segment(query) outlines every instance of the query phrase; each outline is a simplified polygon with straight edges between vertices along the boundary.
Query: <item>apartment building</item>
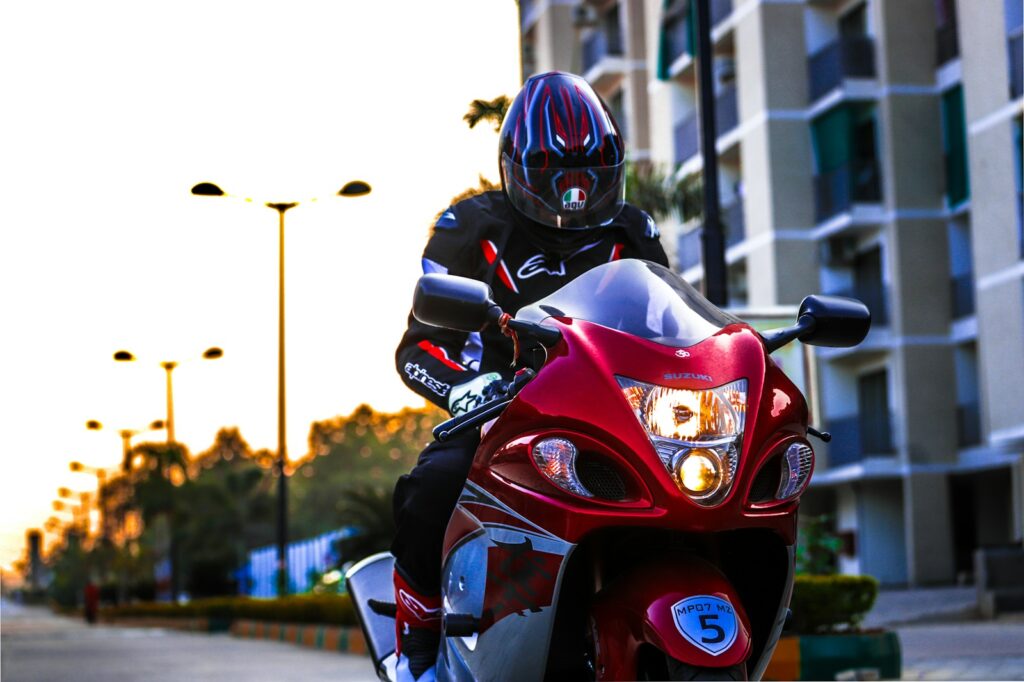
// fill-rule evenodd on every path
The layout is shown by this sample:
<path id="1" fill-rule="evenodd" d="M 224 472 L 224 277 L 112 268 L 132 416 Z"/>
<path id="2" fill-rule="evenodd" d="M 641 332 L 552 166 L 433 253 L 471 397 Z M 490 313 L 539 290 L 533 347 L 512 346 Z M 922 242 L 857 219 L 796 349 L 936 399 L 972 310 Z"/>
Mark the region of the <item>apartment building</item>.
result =
<path id="1" fill-rule="evenodd" d="M 832 514 L 844 541 L 842 570 L 875 575 L 885 584 L 943 584 L 969 577 L 975 548 L 1022 542 L 1024 535 L 1024 220 L 1022 216 L 1022 15 L 1020 0 L 710 0 L 721 201 L 732 307 L 761 310 L 793 305 L 812 292 L 855 296 L 870 306 L 875 324 L 866 341 L 856 349 L 816 349 L 816 424 L 835 436 L 830 446 L 818 445 L 818 465 L 803 511 Z M 625 129 L 631 158 L 652 160 L 682 178 L 700 172 L 694 3 L 687 0 L 520 0 L 523 75 L 559 68 L 583 74 L 609 104 Z M 700 225 L 684 216 L 661 227 L 675 266 L 691 283 L 701 280 Z"/>

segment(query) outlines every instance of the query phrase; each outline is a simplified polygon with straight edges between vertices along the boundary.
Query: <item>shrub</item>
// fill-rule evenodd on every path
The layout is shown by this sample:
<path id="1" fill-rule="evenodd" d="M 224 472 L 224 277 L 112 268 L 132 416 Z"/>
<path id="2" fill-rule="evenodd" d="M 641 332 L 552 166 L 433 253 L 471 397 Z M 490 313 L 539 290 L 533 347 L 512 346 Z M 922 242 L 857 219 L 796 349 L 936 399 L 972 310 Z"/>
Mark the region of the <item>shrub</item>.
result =
<path id="1" fill-rule="evenodd" d="M 346 626 L 357 624 L 349 595 L 296 595 L 273 599 L 257 599 L 246 597 L 219 597 L 194 600 L 185 604 L 178 604 L 147 602 L 103 609 L 102 614 L 109 617 L 209 618 L 223 620 L 247 619 L 282 622 L 339 625 Z"/>
<path id="2" fill-rule="evenodd" d="M 878 592 L 878 581 L 870 576 L 836 575 L 822 576 L 796 575 L 791 606 L 793 614 L 793 629 L 800 634 L 818 634 L 856 629 L 874 603 Z"/>

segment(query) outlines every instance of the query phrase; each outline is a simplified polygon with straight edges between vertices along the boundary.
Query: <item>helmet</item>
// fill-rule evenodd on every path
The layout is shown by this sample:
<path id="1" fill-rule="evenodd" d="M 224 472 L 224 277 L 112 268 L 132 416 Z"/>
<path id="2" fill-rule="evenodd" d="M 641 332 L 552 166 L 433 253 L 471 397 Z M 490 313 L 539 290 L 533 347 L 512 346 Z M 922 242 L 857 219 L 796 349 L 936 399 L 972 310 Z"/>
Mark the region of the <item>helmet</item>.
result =
<path id="1" fill-rule="evenodd" d="M 618 127 L 604 103 L 585 80 L 576 75 L 554 71 L 530 77 L 509 107 L 500 133 L 499 156 L 503 191 L 513 207 L 527 218 L 548 227 L 564 229 L 592 228 L 609 223 L 619 214 L 624 202 L 625 177 L 624 146 Z"/>

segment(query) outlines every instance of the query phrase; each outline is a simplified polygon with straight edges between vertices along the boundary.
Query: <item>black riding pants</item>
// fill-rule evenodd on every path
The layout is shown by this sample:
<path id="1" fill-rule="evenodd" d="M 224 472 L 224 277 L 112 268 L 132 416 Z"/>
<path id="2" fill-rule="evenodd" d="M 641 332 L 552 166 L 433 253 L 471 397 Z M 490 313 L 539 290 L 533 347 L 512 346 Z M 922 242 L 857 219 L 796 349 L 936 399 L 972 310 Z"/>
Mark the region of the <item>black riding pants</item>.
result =
<path id="1" fill-rule="evenodd" d="M 397 480 L 393 501 L 397 530 L 391 549 L 396 561 L 396 568 L 410 585 L 425 595 L 437 594 L 440 590 L 441 555 L 446 527 L 464 486 L 479 440 L 479 432 L 474 430 L 445 442 L 432 442 L 422 452 L 415 467 Z"/>

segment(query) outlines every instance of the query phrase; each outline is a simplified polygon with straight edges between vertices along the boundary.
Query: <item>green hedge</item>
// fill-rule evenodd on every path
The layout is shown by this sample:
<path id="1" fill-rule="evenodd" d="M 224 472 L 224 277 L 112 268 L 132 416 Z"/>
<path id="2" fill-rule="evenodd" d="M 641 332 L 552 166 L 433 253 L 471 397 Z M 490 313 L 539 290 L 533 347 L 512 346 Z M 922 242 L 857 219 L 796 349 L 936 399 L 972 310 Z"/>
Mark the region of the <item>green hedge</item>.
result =
<path id="1" fill-rule="evenodd" d="M 209 618 L 223 620 L 245 619 L 282 622 L 330 624 L 348 626 L 357 624 L 349 595 L 299 595 L 275 599 L 257 599 L 246 597 L 222 597 L 199 599 L 183 604 L 146 602 L 102 609 L 101 614 L 106 617 Z"/>
<path id="2" fill-rule="evenodd" d="M 846 575 L 797 575 L 795 581 L 791 607 L 793 614 L 793 630 L 799 634 L 817 634 L 856 629 L 867 612 L 872 608 L 878 593 L 878 581 L 870 576 Z"/>

